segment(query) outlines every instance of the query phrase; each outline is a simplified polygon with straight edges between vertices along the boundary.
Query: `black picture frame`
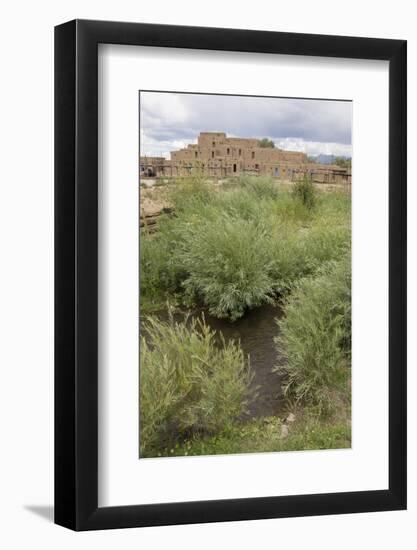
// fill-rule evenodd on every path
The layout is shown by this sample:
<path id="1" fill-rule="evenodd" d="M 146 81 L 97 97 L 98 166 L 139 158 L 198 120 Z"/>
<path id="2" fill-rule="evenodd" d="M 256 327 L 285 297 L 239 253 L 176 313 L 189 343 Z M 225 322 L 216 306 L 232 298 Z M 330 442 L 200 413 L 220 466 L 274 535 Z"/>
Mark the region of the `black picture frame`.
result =
<path id="1" fill-rule="evenodd" d="M 406 111 L 406 40 L 396 40 L 241 30 L 79 20 L 74 20 L 55 27 L 55 523 L 76 530 L 85 530 L 332 514 L 406 509 Z M 98 216 L 98 44 L 146 45 L 150 46 L 380 60 L 389 61 L 389 489 L 328 494 L 315 494 L 113 507 L 98 506 Z"/>

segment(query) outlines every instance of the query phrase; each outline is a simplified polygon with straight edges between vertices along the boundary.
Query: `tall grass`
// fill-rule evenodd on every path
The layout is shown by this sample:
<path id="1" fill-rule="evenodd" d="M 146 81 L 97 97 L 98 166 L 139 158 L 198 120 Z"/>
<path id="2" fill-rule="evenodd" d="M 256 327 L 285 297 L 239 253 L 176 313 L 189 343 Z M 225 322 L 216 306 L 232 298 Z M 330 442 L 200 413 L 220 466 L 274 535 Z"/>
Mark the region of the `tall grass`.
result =
<path id="1" fill-rule="evenodd" d="M 283 386 L 285 394 L 295 402 L 305 404 L 316 408 L 319 414 L 329 414 L 337 411 L 341 404 L 345 407 L 350 395 L 351 293 L 351 270 L 349 258 L 345 258 L 337 262 L 332 262 L 326 265 L 317 276 L 304 279 L 296 287 L 285 303 L 285 317 L 278 322 L 280 331 L 276 341 L 279 353 L 285 358 L 284 365 L 277 368 L 278 373 L 284 376 Z"/>
<path id="2" fill-rule="evenodd" d="M 338 258 L 350 248 L 349 196 L 321 196 L 312 210 L 290 192 L 279 187 L 273 179 L 243 177 L 235 184 L 216 190 L 199 178 L 190 178 L 173 186 L 171 200 L 174 205 L 175 217 L 161 217 L 156 235 L 142 235 L 140 251 L 141 303 L 145 310 L 164 303 L 167 297 L 185 305 L 198 304 L 209 309 L 211 314 L 233 320 L 242 316 L 247 309 L 271 302 L 287 293 L 299 278 L 314 274 L 324 263 Z"/>
<path id="3" fill-rule="evenodd" d="M 250 378 L 249 365 L 238 343 L 231 341 L 226 343 L 222 336 L 208 327 L 203 319 L 180 322 L 175 322 L 171 316 L 167 323 L 150 316 L 143 325 L 140 343 L 140 448 L 141 456 L 154 456 L 161 449 L 173 444 L 175 440 L 200 433 L 213 433 L 228 426 L 245 411 L 246 400 Z"/>
<path id="4" fill-rule="evenodd" d="M 306 175 L 301 179 L 296 181 L 293 187 L 293 194 L 306 208 L 311 209 L 315 206 L 316 202 L 316 191 L 313 184 L 311 179 Z"/>
<path id="5" fill-rule="evenodd" d="M 259 199 L 270 199 L 274 200 L 278 199 L 280 195 L 279 188 L 276 182 L 271 178 L 265 176 L 261 176 L 253 177 L 254 176 L 241 175 L 238 179 L 238 184 L 241 188 L 245 189 L 251 193 Z"/>

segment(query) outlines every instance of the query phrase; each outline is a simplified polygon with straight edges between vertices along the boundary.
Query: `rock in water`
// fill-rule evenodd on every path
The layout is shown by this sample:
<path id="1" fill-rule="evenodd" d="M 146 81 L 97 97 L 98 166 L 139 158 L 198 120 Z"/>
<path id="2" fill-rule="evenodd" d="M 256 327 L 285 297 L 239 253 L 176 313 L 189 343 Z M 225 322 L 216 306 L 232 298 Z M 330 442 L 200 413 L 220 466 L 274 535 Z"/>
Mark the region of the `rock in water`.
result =
<path id="1" fill-rule="evenodd" d="M 289 433 L 289 429 L 287 425 L 283 424 L 281 427 L 281 430 L 280 439 L 284 439 L 288 437 Z"/>
<path id="2" fill-rule="evenodd" d="M 296 419 L 295 415 L 292 413 L 291 413 L 287 416 L 286 421 L 288 423 L 293 423 Z"/>

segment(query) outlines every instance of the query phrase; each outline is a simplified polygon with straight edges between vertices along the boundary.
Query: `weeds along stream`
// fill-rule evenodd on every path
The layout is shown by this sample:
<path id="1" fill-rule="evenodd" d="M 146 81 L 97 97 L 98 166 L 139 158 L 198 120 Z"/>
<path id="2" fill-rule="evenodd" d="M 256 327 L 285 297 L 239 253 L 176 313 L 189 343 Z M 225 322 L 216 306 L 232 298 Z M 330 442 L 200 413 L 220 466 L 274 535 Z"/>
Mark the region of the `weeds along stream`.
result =
<path id="1" fill-rule="evenodd" d="M 193 319 L 204 319 L 206 324 L 216 332 L 216 344 L 221 346 L 219 335 L 223 336 L 226 342 L 232 341 L 239 345 L 248 361 L 252 377 L 249 388 L 248 397 L 248 404 L 246 414 L 242 415 L 241 420 L 277 415 L 282 412 L 285 406 L 282 393 L 280 376 L 270 367 L 279 364 L 279 354 L 273 338 L 277 337 L 278 326 L 277 322 L 283 313 L 279 307 L 270 305 L 264 305 L 249 311 L 241 318 L 234 322 L 224 319 L 219 319 L 200 311 L 186 312 L 177 311 L 171 314 L 174 321 L 180 323 L 185 323 L 189 326 Z M 169 322 L 170 314 L 165 309 L 153 314 L 161 321 Z M 143 333 L 146 339 L 146 330 L 143 326 Z"/>

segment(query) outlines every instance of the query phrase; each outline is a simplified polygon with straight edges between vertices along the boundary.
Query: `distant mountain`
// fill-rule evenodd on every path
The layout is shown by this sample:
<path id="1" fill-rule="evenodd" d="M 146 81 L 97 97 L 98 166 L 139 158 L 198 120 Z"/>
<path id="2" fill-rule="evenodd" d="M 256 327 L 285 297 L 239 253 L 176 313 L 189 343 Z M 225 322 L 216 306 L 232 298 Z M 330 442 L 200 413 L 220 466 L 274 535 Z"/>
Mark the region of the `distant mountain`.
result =
<path id="1" fill-rule="evenodd" d="M 320 154 L 318 155 L 312 155 L 311 158 L 313 158 L 317 163 L 326 164 L 332 164 L 337 157 L 347 159 L 351 158 L 347 156 L 337 155 L 324 154 Z"/>

